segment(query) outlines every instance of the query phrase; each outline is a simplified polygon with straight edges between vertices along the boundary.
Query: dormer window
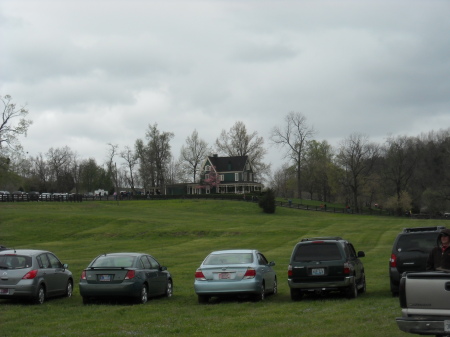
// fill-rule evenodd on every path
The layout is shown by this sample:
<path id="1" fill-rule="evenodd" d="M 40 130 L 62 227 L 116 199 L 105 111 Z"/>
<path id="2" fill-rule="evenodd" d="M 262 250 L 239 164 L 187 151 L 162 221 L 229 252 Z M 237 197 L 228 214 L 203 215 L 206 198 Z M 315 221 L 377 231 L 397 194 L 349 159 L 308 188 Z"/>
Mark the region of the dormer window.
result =
<path id="1" fill-rule="evenodd" d="M 211 170 L 211 166 L 210 165 L 206 165 L 205 167 L 205 171 L 210 171 Z"/>

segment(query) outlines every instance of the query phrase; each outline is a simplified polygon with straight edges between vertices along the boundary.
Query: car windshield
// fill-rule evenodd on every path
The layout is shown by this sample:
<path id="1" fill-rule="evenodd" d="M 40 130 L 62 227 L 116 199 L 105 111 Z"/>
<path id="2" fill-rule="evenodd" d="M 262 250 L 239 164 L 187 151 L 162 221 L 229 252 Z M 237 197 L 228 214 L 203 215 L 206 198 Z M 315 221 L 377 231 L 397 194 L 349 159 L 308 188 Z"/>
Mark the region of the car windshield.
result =
<path id="1" fill-rule="evenodd" d="M 32 263 L 32 260 L 30 256 L 14 255 L 1 255 L 0 258 L 0 269 L 20 269 L 27 268 L 31 267 Z"/>
<path id="2" fill-rule="evenodd" d="M 299 245 L 295 253 L 294 257 L 294 261 L 324 261 L 341 260 L 341 254 L 336 243 L 319 243 L 321 244 L 312 243 L 310 244 L 303 244 Z"/>
<path id="3" fill-rule="evenodd" d="M 102 267 L 107 267 L 128 268 L 133 267 L 136 257 L 134 256 L 123 256 L 119 255 L 115 256 L 107 255 L 105 256 L 101 256 L 96 259 L 92 264 L 91 267 L 95 268 Z"/>
<path id="4" fill-rule="evenodd" d="M 419 233 L 415 234 L 410 234 L 401 236 L 398 241 L 396 249 L 400 252 L 403 251 L 422 251 L 427 252 L 437 245 L 437 239 L 438 233 Z"/>
<path id="5" fill-rule="evenodd" d="M 214 265 L 237 264 L 246 264 L 253 263 L 253 254 L 251 253 L 224 253 L 220 254 L 212 254 L 208 256 L 205 260 L 203 264 L 206 265 Z"/>

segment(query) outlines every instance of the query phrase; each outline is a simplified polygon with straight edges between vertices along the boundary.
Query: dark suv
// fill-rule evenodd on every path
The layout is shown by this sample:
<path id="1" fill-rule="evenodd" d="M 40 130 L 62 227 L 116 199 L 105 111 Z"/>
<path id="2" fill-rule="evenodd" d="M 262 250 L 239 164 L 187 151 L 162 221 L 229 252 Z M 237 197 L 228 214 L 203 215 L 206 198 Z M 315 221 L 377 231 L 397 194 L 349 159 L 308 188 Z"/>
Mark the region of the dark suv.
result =
<path id="1" fill-rule="evenodd" d="M 390 287 L 392 296 L 397 296 L 399 292 L 399 283 L 403 272 L 410 272 L 425 271 L 427 259 L 430 251 L 437 243 L 437 238 L 441 230 L 446 228 L 443 226 L 437 226 L 433 227 L 426 227 L 404 228 L 402 232 L 398 234 L 394 242 L 389 263 Z"/>
<path id="2" fill-rule="evenodd" d="M 288 282 L 290 289 L 291 299 L 298 300 L 302 297 L 303 293 L 327 293 L 333 291 L 339 291 L 345 294 L 349 298 L 356 298 L 358 293 L 362 293 L 366 291 L 366 284 L 364 267 L 359 258 L 365 256 L 363 251 L 356 252 L 353 246 L 350 242 L 339 237 L 319 237 L 317 238 L 306 238 L 297 243 L 293 250 L 288 269 Z"/>

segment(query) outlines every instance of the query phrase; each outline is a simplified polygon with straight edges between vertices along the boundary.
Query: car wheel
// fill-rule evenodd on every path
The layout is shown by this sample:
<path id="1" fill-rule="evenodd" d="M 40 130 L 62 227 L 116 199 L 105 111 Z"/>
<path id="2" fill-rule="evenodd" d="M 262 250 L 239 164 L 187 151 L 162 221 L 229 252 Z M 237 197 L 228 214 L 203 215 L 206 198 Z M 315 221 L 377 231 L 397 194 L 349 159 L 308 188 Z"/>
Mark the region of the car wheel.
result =
<path id="1" fill-rule="evenodd" d="M 362 294 L 366 292 L 366 280 L 365 275 L 363 272 L 361 280 L 362 284 L 361 288 L 357 291 L 361 294 Z"/>
<path id="2" fill-rule="evenodd" d="M 68 298 L 72 297 L 73 291 L 73 286 L 71 281 L 68 281 L 66 288 L 65 297 L 69 297 Z"/>
<path id="3" fill-rule="evenodd" d="M 148 300 L 148 293 L 147 288 L 145 284 L 143 284 L 141 290 L 139 298 L 137 299 L 137 303 L 140 304 L 145 304 Z"/>
<path id="4" fill-rule="evenodd" d="M 209 302 L 209 296 L 205 295 L 198 295 L 198 303 L 203 304 L 205 304 Z"/>
<path id="5" fill-rule="evenodd" d="M 258 302 L 261 301 L 263 301 L 265 298 L 265 286 L 264 281 L 261 285 L 261 286 L 258 293 L 254 295 L 254 300 Z"/>
<path id="6" fill-rule="evenodd" d="M 347 288 L 346 293 L 347 298 L 352 299 L 356 298 L 358 293 L 357 287 L 355 282 L 354 282 Z"/>
<path id="7" fill-rule="evenodd" d="M 165 294 L 166 297 L 172 297 L 173 293 L 173 284 L 171 280 L 168 280 L 168 281 Z"/>
<path id="8" fill-rule="evenodd" d="M 290 291 L 290 295 L 292 300 L 295 301 L 301 300 L 302 296 L 302 293 L 300 289 L 291 288 Z"/>
<path id="9" fill-rule="evenodd" d="M 37 293 L 34 299 L 35 304 L 43 304 L 45 300 L 45 289 L 43 285 L 40 285 L 38 289 Z"/>
<path id="10" fill-rule="evenodd" d="M 275 276 L 273 286 L 273 288 L 272 294 L 275 294 L 273 295 L 277 294 L 278 290 L 277 282 L 277 278 Z"/>

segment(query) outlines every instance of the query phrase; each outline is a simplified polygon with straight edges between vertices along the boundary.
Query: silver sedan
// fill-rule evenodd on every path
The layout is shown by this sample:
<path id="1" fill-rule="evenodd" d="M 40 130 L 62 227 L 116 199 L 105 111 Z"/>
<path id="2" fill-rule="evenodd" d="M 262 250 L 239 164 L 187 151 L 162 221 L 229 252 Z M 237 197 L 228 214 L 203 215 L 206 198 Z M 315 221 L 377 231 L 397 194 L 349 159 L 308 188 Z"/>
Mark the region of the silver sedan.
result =
<path id="1" fill-rule="evenodd" d="M 259 301 L 264 300 L 266 294 L 270 293 L 277 294 L 277 279 L 275 271 L 271 268 L 276 264 L 273 262 L 269 262 L 262 253 L 256 250 L 244 249 L 238 250 L 229 250 L 215 251 L 208 255 L 200 266 L 196 271 L 195 276 L 194 288 L 197 295 L 199 303 L 207 303 L 211 297 L 215 296 L 236 295 L 248 295 L 252 296 L 254 300 Z"/>

